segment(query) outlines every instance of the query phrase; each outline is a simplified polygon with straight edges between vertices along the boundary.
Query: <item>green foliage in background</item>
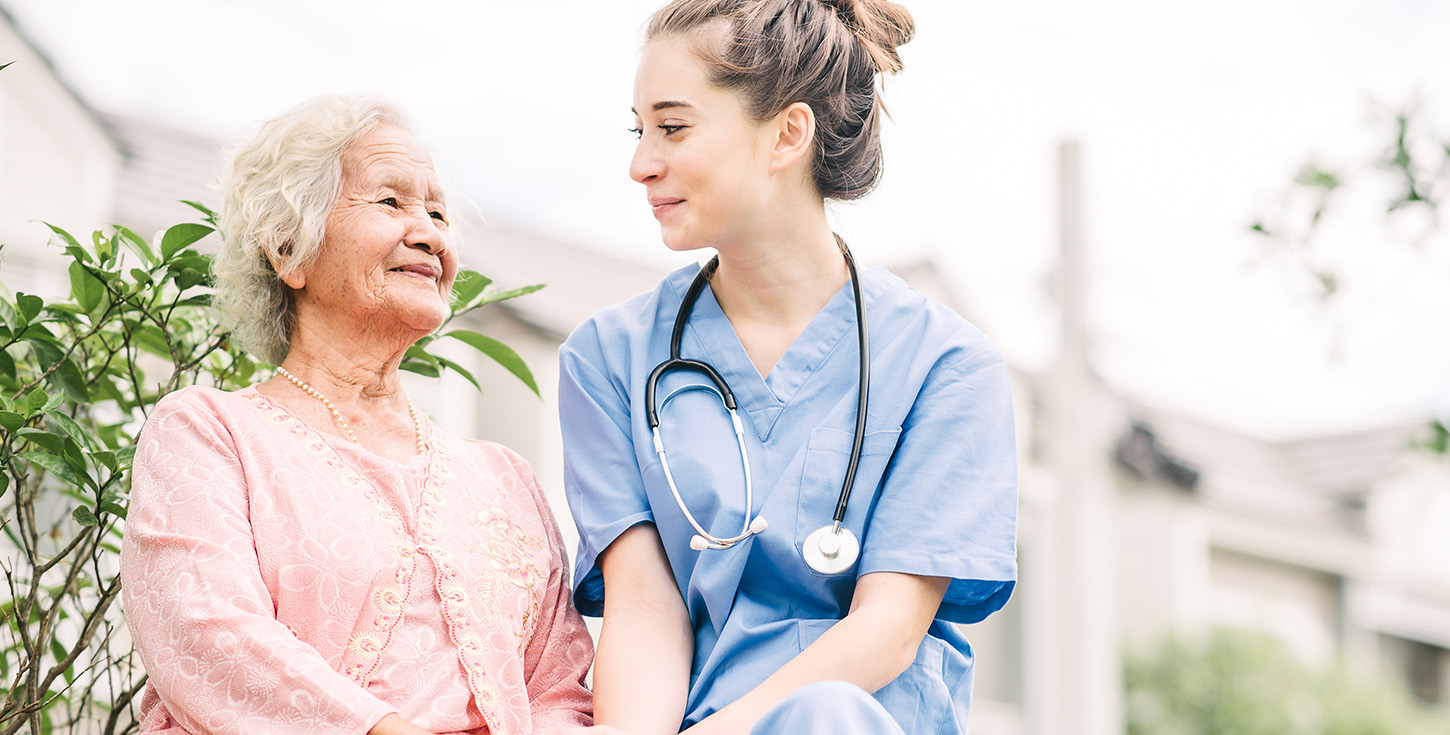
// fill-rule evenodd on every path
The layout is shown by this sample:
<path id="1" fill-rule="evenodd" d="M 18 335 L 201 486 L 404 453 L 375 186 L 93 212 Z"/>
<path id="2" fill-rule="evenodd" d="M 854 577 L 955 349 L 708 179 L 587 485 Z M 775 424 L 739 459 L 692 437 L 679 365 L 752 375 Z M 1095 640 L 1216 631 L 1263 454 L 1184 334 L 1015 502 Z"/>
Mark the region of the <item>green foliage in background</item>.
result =
<path id="1" fill-rule="evenodd" d="M 1385 195 L 1379 208 L 1383 217 L 1381 237 L 1364 245 L 1375 248 L 1406 246 L 1419 250 L 1446 246 L 1443 216 L 1450 199 L 1450 139 L 1441 139 L 1412 104 L 1394 115 L 1379 130 L 1386 140 L 1379 153 L 1366 160 L 1332 166 L 1311 160 L 1302 165 L 1280 204 L 1254 221 L 1249 229 L 1263 237 L 1267 253 L 1284 257 L 1315 280 L 1319 298 L 1328 301 L 1339 295 L 1350 273 L 1346 272 L 1325 242 L 1325 227 L 1346 205 L 1343 200 L 1353 188 Z"/>
<path id="2" fill-rule="evenodd" d="M 1127 735 L 1443 735 L 1450 732 L 1450 712 L 1429 709 L 1415 703 L 1402 688 L 1358 680 L 1339 670 L 1319 671 L 1300 664 L 1278 641 L 1253 633 L 1219 630 L 1202 642 L 1171 640 L 1150 655 L 1129 655 L 1125 675 Z"/>
<path id="3" fill-rule="evenodd" d="M 117 556 L 126 510 L 135 438 L 150 407 L 170 391 L 197 383 L 235 390 L 271 373 L 232 345 L 210 317 L 210 258 L 194 246 L 214 231 L 215 218 L 204 206 L 190 202 L 203 221 L 176 225 L 150 243 L 124 227 L 96 232 L 85 242 L 54 226 L 52 242 L 69 256 L 69 297 L 50 301 L 27 293 L 0 293 L 0 526 L 0 569 L 5 581 L 0 596 L 0 735 L 80 730 L 110 734 L 134 731 L 133 702 L 145 679 L 130 647 L 116 602 L 120 591 Z M 532 374 L 513 350 L 486 336 L 446 325 L 409 352 L 403 367 L 433 377 L 451 368 L 478 385 L 466 369 L 425 349 L 442 337 L 461 341 L 496 359 L 538 393 Z M 465 271 L 454 288 L 453 317 L 535 290 L 537 286 L 499 293 L 488 289 L 489 278 Z"/>
<path id="4" fill-rule="evenodd" d="M 1428 267 L 1432 250 L 1450 255 L 1450 229 L 1445 226 L 1446 209 L 1450 207 L 1450 135 L 1433 130 L 1416 104 L 1409 104 L 1379 125 L 1375 132 L 1383 140 L 1379 152 L 1364 160 L 1329 165 L 1311 160 L 1303 164 L 1280 202 L 1254 221 L 1249 228 L 1262 238 L 1264 256 L 1288 263 L 1293 271 L 1308 276 L 1312 291 L 1325 308 L 1333 305 L 1356 278 L 1367 282 L 1366 273 L 1357 273 L 1325 234 L 1339 213 L 1353 210 L 1349 202 L 1353 197 L 1383 196 L 1376 208 L 1382 218 L 1374 234 L 1355 246 L 1385 253 L 1390 248 L 1406 248 Z M 1440 418 L 1427 427 L 1427 438 L 1416 446 L 1450 457 L 1450 419 Z M 1380 294 L 1382 301 L 1393 301 L 1395 293 Z M 1337 337 L 1330 353 L 1338 352 Z"/>

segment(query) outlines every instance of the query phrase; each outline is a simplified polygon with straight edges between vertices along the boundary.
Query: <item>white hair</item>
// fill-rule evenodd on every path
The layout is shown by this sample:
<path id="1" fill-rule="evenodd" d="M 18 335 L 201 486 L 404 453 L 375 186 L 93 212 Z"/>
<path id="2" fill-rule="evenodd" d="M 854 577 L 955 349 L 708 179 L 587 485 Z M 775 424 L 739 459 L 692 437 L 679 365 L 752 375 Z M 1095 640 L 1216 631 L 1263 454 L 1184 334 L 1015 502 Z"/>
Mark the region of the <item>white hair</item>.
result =
<path id="1" fill-rule="evenodd" d="M 320 250 L 328 217 L 340 193 L 342 181 L 341 155 L 346 148 L 382 123 L 410 127 L 400 108 L 377 98 L 322 95 L 306 101 L 262 125 L 255 135 L 227 152 L 219 184 L 223 198 L 218 220 L 222 246 L 213 263 L 215 292 L 212 307 L 221 326 L 230 331 L 234 342 L 267 363 L 280 364 L 288 353 L 296 312 L 290 290 L 273 266 L 274 262 L 289 274 L 311 264 Z"/>

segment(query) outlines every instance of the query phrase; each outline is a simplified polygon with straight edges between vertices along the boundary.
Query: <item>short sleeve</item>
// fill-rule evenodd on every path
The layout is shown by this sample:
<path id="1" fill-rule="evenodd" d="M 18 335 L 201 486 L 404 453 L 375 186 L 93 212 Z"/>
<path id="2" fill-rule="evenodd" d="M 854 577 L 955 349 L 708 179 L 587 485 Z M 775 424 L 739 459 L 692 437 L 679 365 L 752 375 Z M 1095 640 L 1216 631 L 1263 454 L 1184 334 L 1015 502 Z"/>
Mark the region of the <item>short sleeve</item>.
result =
<path id="1" fill-rule="evenodd" d="M 1005 605 L 1016 583 L 1017 456 L 1009 374 L 1003 359 L 996 349 L 984 344 L 965 357 L 951 360 L 951 351 L 931 367 L 902 427 L 900 442 L 884 476 L 880 499 L 873 515 L 859 573 L 889 571 L 952 579 L 937 618 L 960 623 L 978 622 Z"/>
<path id="2" fill-rule="evenodd" d="M 563 441 L 565 492 L 580 538 L 574 578 L 575 603 L 582 614 L 594 616 L 603 615 L 604 583 L 596 558 L 627 529 L 640 523 L 653 521 L 631 434 L 631 416 L 625 391 L 596 366 L 604 364 L 600 340 L 591 323 L 586 323 L 560 349 L 559 407 Z"/>

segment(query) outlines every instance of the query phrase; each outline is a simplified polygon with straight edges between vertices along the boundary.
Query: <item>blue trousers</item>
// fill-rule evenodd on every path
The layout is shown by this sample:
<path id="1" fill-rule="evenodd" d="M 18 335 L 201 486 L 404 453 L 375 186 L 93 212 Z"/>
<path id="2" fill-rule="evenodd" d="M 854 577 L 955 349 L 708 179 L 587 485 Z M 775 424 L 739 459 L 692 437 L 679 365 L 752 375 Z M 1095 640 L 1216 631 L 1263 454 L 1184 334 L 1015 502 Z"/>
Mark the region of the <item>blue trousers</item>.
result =
<path id="1" fill-rule="evenodd" d="M 837 681 L 824 681 L 805 686 L 790 695 L 764 715 L 751 730 L 752 735 L 905 735 L 901 727 L 881 704 L 863 690 L 853 684 Z"/>

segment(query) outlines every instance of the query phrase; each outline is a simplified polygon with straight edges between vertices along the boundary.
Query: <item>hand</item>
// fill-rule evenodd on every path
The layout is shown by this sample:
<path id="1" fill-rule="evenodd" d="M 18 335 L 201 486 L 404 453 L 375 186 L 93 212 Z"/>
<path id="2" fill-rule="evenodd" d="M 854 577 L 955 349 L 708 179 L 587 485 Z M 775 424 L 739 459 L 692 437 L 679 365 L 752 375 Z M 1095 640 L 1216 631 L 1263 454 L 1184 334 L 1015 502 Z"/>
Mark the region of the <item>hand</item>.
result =
<path id="1" fill-rule="evenodd" d="M 368 731 L 368 735 L 434 735 L 402 718 L 395 712 L 384 717 L 372 728 Z"/>

